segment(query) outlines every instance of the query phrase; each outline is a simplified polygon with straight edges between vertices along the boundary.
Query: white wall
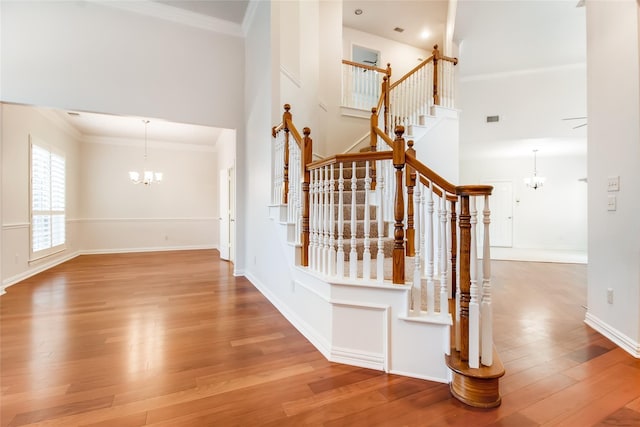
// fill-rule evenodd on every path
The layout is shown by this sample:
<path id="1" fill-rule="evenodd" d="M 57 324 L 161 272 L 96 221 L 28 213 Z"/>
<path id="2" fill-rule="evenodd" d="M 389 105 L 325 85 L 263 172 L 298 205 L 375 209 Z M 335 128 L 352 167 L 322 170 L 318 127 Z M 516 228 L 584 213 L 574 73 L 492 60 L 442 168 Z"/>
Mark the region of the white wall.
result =
<path id="1" fill-rule="evenodd" d="M 95 2 L 37 2 L 1 2 L 1 50 L 0 73 L 3 101 L 74 110 L 161 118 L 165 120 L 234 129 L 240 146 L 244 143 L 244 39 L 119 9 Z M 238 201 L 237 224 L 244 224 L 242 201 Z M 241 249 L 236 260 L 236 268 L 245 262 Z M 244 235 L 243 227 L 238 228 L 238 237 Z M 238 191 L 242 191 L 243 183 L 238 181 Z M 245 167 L 239 160 L 238 169 Z"/>
<path id="2" fill-rule="evenodd" d="M 587 248 L 587 184 L 577 180 L 586 177 L 586 128 L 571 129 L 582 122 L 562 121 L 568 117 L 586 116 L 586 70 L 582 65 L 540 70 L 526 70 L 521 72 L 464 78 L 460 84 L 460 183 L 483 183 L 489 180 L 513 182 L 513 248 L 542 250 L 550 254 L 559 251 L 569 251 L 585 255 Z M 533 149 L 538 149 L 538 173 L 548 179 L 544 187 L 535 191 L 524 187 L 523 179 L 533 173 Z M 500 122 L 487 124 L 486 117 L 490 115 L 500 115 Z"/>
<path id="3" fill-rule="evenodd" d="M 637 213 L 640 209 L 640 124 L 638 120 L 640 116 L 640 5 L 634 1 L 604 2 L 587 0 L 588 103 L 589 124 L 588 128 L 589 222 L 588 309 L 586 322 L 640 358 L 640 224 Z M 607 180 L 609 176 L 620 176 L 620 192 L 607 193 Z M 617 197 L 617 210 L 613 212 L 607 210 L 608 195 Z M 607 289 L 613 290 L 613 304 L 607 304 Z M 614 64 L 604 59 L 616 57 Z"/>
<path id="4" fill-rule="evenodd" d="M 80 135 L 66 127 L 49 113 L 23 106 L 2 104 L 2 189 L 1 193 L 2 203 L 2 284 L 13 282 L 73 255 L 80 247 L 77 219 L 79 218 L 80 200 L 78 181 L 80 157 Z M 40 140 L 62 151 L 65 155 L 66 169 L 66 200 L 67 242 L 65 251 L 33 262 L 29 262 L 30 250 L 30 204 L 29 197 L 30 173 L 29 169 L 30 135 L 34 135 Z"/>
<path id="5" fill-rule="evenodd" d="M 218 247 L 218 158 L 213 149 L 178 144 L 149 142 L 147 166 L 164 173 L 163 182 L 151 186 L 133 185 L 128 178 L 128 170 L 142 170 L 143 163 L 144 141 L 98 140 L 94 139 L 82 144 L 82 161 L 79 178 L 81 183 L 81 227 L 83 238 L 82 247 L 85 252 L 111 252 L 135 250 L 179 248 L 199 248 Z"/>
<path id="6" fill-rule="evenodd" d="M 93 2 L 74 1 L 64 2 L 2 2 L 2 100 L 27 104 L 88 111 L 161 118 L 173 121 L 236 129 L 241 124 L 244 58 L 242 38 L 224 35 L 118 9 Z"/>
<path id="7" fill-rule="evenodd" d="M 355 45 L 371 49 L 380 51 L 380 62 L 377 67 L 386 68 L 387 63 L 391 63 L 392 73 L 392 82 L 397 80 L 420 63 L 419 58 L 423 60 L 430 56 L 431 52 L 408 45 L 374 35 L 347 27 L 343 27 L 343 59 L 352 60 L 352 46 Z"/>

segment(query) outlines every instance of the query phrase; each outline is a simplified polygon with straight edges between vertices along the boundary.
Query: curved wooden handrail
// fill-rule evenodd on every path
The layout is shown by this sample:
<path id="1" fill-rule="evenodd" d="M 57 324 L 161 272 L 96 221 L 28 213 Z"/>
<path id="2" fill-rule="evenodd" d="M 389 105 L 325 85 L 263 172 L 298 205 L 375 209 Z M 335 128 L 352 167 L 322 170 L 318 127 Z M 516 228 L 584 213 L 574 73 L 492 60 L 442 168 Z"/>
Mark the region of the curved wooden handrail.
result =
<path id="1" fill-rule="evenodd" d="M 432 190 L 438 197 L 442 197 L 443 193 L 447 196 L 446 197 L 447 201 L 454 202 L 458 200 L 457 195 L 449 193 L 440 189 L 439 187 L 435 186 L 431 188 L 433 189 Z M 426 177 L 421 175 L 420 178 L 420 182 L 428 188 L 430 187 L 431 181 L 427 178 Z M 438 184 L 433 183 L 436 185 Z"/>
<path id="2" fill-rule="evenodd" d="M 287 123 L 285 127 L 285 128 L 289 130 L 297 144 L 301 149 L 302 147 L 302 138 L 299 132 L 295 126 L 292 121 L 287 119 Z"/>
<path id="3" fill-rule="evenodd" d="M 377 135 L 381 137 L 390 147 L 393 147 L 394 143 L 394 142 L 389 136 L 384 133 L 384 131 L 377 127 L 374 127 L 373 129 Z"/>
<path id="4" fill-rule="evenodd" d="M 426 59 L 419 64 L 397 81 L 390 85 L 390 90 L 394 88 L 415 73 L 420 69 L 428 64 L 428 63 L 433 61 L 434 57 L 434 55 L 432 55 Z"/>
<path id="5" fill-rule="evenodd" d="M 352 66 L 368 70 L 375 71 L 385 74 L 387 73 L 387 70 L 376 67 L 358 63 L 352 61 L 346 60 L 343 59 L 342 62 L 343 64 Z"/>
<path id="6" fill-rule="evenodd" d="M 406 159 L 406 163 L 416 170 L 419 174 L 425 177 L 436 185 L 444 190 L 448 193 L 454 194 L 458 194 L 457 191 L 458 187 L 452 184 L 422 163 L 411 153 L 406 153 L 405 157 Z"/>
<path id="7" fill-rule="evenodd" d="M 456 186 L 456 194 L 463 196 L 485 196 L 491 195 L 494 186 L 488 185 L 465 185 L 461 186 Z"/>
<path id="8" fill-rule="evenodd" d="M 343 154 L 339 154 L 307 164 L 307 169 L 311 170 L 333 164 L 354 162 L 355 161 L 367 161 L 388 160 L 392 159 L 393 151 L 377 151 L 375 152 L 349 153 Z"/>
<path id="9" fill-rule="evenodd" d="M 439 59 L 447 61 L 452 63 L 455 65 L 457 65 L 458 61 L 458 58 L 453 57 L 441 56 Z"/>
<path id="10" fill-rule="evenodd" d="M 275 138 L 280 131 L 284 129 L 285 126 L 283 121 L 277 125 L 272 127 L 272 137 Z"/>

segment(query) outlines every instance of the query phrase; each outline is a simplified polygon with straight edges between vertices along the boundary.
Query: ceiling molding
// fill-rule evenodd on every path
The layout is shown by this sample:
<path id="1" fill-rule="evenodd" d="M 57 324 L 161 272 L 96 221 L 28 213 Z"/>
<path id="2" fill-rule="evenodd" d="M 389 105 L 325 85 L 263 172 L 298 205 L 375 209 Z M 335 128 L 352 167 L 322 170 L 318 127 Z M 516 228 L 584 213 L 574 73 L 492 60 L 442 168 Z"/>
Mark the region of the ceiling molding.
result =
<path id="1" fill-rule="evenodd" d="M 253 22 L 256 12 L 258 5 L 258 0 L 250 0 L 247 7 L 242 24 L 241 25 L 243 34 L 246 36 Z"/>
<path id="2" fill-rule="evenodd" d="M 148 0 L 128 1 L 85 0 L 92 3 L 123 10 L 172 22 L 196 28 L 237 37 L 244 37 L 243 29 L 241 25 L 228 21 L 204 15 L 179 8 Z"/>
<path id="3" fill-rule="evenodd" d="M 52 110 L 44 108 L 38 108 L 36 107 L 33 109 L 48 120 L 58 128 L 64 132 L 69 136 L 77 140 L 81 140 L 83 138 L 83 134 L 66 121 L 63 115 L 68 113 L 62 111 Z"/>

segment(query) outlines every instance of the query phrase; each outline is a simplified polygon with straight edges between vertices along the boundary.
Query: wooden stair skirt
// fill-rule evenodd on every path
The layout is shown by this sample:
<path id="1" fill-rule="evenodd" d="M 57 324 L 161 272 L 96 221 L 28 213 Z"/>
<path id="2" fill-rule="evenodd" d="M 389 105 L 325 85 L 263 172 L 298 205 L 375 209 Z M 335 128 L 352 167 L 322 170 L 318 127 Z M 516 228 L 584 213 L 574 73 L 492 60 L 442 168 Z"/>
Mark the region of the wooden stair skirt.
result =
<path id="1" fill-rule="evenodd" d="M 445 360 L 447 365 L 452 372 L 452 381 L 450 384 L 450 390 L 453 396 L 462 402 L 472 407 L 485 408 L 493 408 L 501 405 L 501 397 L 499 391 L 499 380 L 505 373 L 504 367 L 494 347 L 493 354 L 493 366 L 487 367 L 482 365 L 478 368 L 470 368 L 467 362 L 460 359 L 460 353 L 453 348 L 451 348 L 451 355 L 446 355 Z"/>

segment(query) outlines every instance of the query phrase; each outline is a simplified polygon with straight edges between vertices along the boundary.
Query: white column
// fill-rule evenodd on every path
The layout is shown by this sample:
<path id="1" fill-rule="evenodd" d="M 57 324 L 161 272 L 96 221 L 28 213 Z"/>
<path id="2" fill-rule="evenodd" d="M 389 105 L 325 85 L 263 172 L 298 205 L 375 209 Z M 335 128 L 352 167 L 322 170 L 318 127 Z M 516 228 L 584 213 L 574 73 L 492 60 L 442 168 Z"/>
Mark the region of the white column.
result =
<path id="1" fill-rule="evenodd" d="M 350 223 L 351 227 L 351 243 L 349 267 L 349 277 L 353 279 L 357 278 L 357 262 L 356 239 L 356 194 L 357 185 L 356 170 L 356 162 L 352 162 L 351 194 L 351 219 Z"/>
<path id="2" fill-rule="evenodd" d="M 480 317 L 478 299 L 477 270 L 477 247 L 476 228 L 477 220 L 476 199 L 475 195 L 470 197 L 471 233 L 470 268 L 471 283 L 470 284 L 469 322 L 469 367 L 474 368 L 479 368 L 479 341 Z"/>
<path id="3" fill-rule="evenodd" d="M 370 164 L 368 160 L 365 163 L 365 181 L 364 190 L 365 194 L 364 213 L 364 241 L 363 264 L 363 278 L 368 281 L 371 277 L 371 264 L 370 241 L 370 204 L 369 193 L 371 186 L 371 179 L 369 171 Z"/>
<path id="4" fill-rule="evenodd" d="M 384 196 L 384 174 L 382 170 L 383 161 L 378 161 L 378 165 L 377 172 L 378 172 L 376 188 L 377 194 L 377 199 L 376 214 L 378 235 L 377 246 L 377 256 L 376 260 L 377 270 L 376 278 L 378 283 L 383 283 L 384 279 L 384 245 L 383 240 L 385 220 L 384 219 L 384 207 L 385 203 Z"/>
<path id="5" fill-rule="evenodd" d="M 340 163 L 338 185 L 338 232 L 336 270 L 337 275 L 340 279 L 344 277 L 344 262 L 345 258 L 344 249 L 344 180 L 343 163 Z"/>
<path id="6" fill-rule="evenodd" d="M 483 284 L 482 288 L 483 292 L 481 306 L 481 324 L 482 328 L 481 343 L 482 348 L 481 355 L 482 364 L 486 366 L 491 366 L 493 362 L 492 313 L 491 290 L 490 278 L 491 274 L 490 243 L 490 237 L 489 235 L 490 221 L 489 196 L 487 194 L 484 198 L 483 220 L 484 228 L 483 251 Z"/>

